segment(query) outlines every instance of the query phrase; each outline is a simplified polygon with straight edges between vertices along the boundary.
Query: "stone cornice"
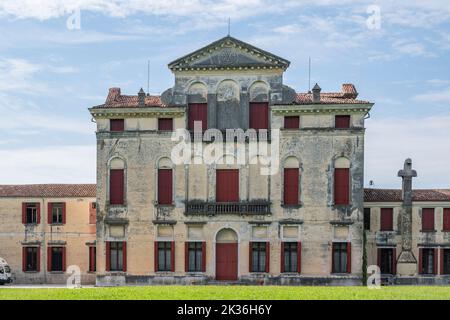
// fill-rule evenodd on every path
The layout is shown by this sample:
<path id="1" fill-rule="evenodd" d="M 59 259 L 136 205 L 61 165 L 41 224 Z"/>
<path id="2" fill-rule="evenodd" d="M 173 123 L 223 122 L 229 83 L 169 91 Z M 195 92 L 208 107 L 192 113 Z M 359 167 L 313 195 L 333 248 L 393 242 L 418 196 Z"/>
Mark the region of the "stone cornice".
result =
<path id="1" fill-rule="evenodd" d="M 112 118 L 117 116 L 130 118 L 157 117 L 161 116 L 170 117 L 182 117 L 185 113 L 185 107 L 174 107 L 156 108 L 158 107 L 143 108 L 141 107 L 137 108 L 90 108 L 89 110 L 92 116 L 97 119 L 105 119 Z"/>
<path id="2" fill-rule="evenodd" d="M 373 104 L 331 104 L 327 105 L 321 104 L 315 105 L 275 105 L 271 106 L 272 114 L 281 116 L 288 115 L 315 114 L 335 114 L 336 112 L 355 113 L 366 113 L 370 111 Z"/>

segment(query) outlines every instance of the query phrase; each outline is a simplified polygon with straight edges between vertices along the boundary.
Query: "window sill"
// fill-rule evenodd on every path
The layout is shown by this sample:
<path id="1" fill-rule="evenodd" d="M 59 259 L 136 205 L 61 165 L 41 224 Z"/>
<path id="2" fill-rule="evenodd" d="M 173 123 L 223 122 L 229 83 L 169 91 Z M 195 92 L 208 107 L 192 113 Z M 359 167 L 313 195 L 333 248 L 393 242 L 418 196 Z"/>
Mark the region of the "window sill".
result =
<path id="1" fill-rule="evenodd" d="M 281 272 L 282 275 L 293 276 L 297 276 L 301 274 L 300 272 Z"/>
<path id="2" fill-rule="evenodd" d="M 419 276 L 424 277 L 434 277 L 439 275 L 436 274 L 419 274 Z"/>
<path id="3" fill-rule="evenodd" d="M 36 226 L 40 224 L 36 223 L 25 223 L 22 225 L 27 226 Z"/>
<path id="4" fill-rule="evenodd" d="M 332 276 L 337 276 L 342 277 L 351 275 L 351 273 L 331 273 Z"/>
<path id="5" fill-rule="evenodd" d="M 155 203 L 156 208 L 157 207 L 168 208 L 173 208 L 175 207 L 175 203 L 169 204 L 165 204 Z"/>
<path id="6" fill-rule="evenodd" d="M 36 271 L 23 271 L 24 273 L 29 274 L 36 274 L 40 272 L 41 271 L 34 270 Z"/>
<path id="7" fill-rule="evenodd" d="M 65 226 L 65 223 L 50 223 L 49 226 Z"/>
<path id="8" fill-rule="evenodd" d="M 297 204 L 281 204 L 281 208 L 282 207 L 286 209 L 297 209 L 302 207 L 303 205 L 303 203 L 299 203 Z"/>
<path id="9" fill-rule="evenodd" d="M 420 230 L 421 233 L 435 233 L 438 231 L 434 230 Z"/>
<path id="10" fill-rule="evenodd" d="M 62 271 L 48 271 L 49 274 L 63 274 L 66 272 Z"/>

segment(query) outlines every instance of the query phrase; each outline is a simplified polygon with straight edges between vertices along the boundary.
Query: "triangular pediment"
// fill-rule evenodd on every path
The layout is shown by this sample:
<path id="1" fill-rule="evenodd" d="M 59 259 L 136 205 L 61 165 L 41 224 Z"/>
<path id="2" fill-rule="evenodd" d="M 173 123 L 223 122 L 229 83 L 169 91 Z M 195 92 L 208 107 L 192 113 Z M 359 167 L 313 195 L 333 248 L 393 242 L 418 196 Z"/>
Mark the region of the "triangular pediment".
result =
<path id="1" fill-rule="evenodd" d="M 239 40 L 231 37 L 227 36 L 204 47 L 172 62 L 168 65 L 171 70 L 205 70 L 228 69 L 255 69 L 260 68 L 267 69 L 281 69 L 286 70 L 290 63 L 289 61 Z"/>

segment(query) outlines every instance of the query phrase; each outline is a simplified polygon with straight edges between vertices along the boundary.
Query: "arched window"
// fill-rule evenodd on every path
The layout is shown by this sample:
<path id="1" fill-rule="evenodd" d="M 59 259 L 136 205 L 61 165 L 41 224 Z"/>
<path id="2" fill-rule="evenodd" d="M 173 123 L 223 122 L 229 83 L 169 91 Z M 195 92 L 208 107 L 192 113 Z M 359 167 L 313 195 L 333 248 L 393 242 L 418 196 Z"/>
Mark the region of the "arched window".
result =
<path id="1" fill-rule="evenodd" d="M 123 205 L 125 202 L 125 164 L 124 160 L 118 157 L 110 159 L 109 166 L 109 203 L 112 205 Z"/>
<path id="2" fill-rule="evenodd" d="M 158 192 L 157 197 L 158 195 L 158 204 L 163 205 L 173 205 L 173 169 L 172 163 L 169 158 L 161 158 L 158 162 L 158 189 L 157 187 Z"/>
<path id="3" fill-rule="evenodd" d="M 283 205 L 298 205 L 300 201 L 299 197 L 300 197 L 299 181 L 300 177 L 299 166 L 299 160 L 295 157 L 291 156 L 286 158 L 284 162 L 284 172 Z"/>
<path id="4" fill-rule="evenodd" d="M 350 202 L 350 161 L 344 157 L 340 157 L 335 160 L 334 167 L 334 205 L 348 205 Z"/>

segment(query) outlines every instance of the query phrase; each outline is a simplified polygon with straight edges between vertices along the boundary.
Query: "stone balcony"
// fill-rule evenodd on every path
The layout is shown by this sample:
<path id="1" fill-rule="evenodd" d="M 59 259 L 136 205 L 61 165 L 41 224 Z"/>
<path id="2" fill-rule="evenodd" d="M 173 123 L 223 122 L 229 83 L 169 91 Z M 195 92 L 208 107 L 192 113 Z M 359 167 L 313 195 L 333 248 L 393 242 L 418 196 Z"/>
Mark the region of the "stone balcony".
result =
<path id="1" fill-rule="evenodd" d="M 271 205 L 270 201 L 252 201 L 248 202 L 244 201 L 238 202 L 214 202 L 194 201 L 190 201 L 186 204 L 186 208 L 185 215 L 206 215 L 211 216 L 228 214 L 235 215 L 271 215 L 270 206 Z"/>

